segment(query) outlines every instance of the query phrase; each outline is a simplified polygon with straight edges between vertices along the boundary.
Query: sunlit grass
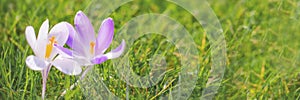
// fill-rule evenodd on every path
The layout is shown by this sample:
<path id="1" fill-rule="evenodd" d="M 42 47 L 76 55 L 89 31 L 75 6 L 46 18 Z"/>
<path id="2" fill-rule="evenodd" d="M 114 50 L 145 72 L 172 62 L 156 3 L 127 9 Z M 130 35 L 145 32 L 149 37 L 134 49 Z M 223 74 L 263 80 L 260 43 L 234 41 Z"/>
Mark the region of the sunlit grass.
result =
<path id="1" fill-rule="evenodd" d="M 300 89 L 299 63 L 300 59 L 300 33 L 300 11 L 299 2 L 295 0 L 253 0 L 249 1 L 242 0 L 238 1 L 234 0 L 209 0 L 210 5 L 219 19 L 223 28 L 227 46 L 227 64 L 226 69 L 222 83 L 215 98 L 218 99 L 269 99 L 299 99 Z M 0 35 L 1 43 L 0 52 L 0 98 L 5 99 L 41 99 L 41 87 L 42 80 L 40 72 L 30 70 L 25 64 L 25 58 L 33 53 L 26 42 L 24 33 L 26 26 L 32 25 L 37 27 L 41 25 L 44 20 L 48 18 L 51 26 L 61 21 L 66 21 L 72 23 L 76 12 L 79 10 L 85 11 L 90 3 L 90 1 L 67 1 L 59 0 L 55 1 L 7 0 L 0 0 L 0 12 Z M 164 37 L 157 35 L 148 35 L 142 37 L 135 41 L 134 46 L 128 51 L 134 72 L 141 76 L 146 75 L 150 70 L 147 60 L 154 54 L 158 52 L 166 56 L 171 63 L 168 63 L 169 72 L 164 77 L 156 86 L 148 88 L 139 88 L 127 86 L 118 76 L 110 61 L 104 63 L 100 65 L 95 66 L 103 80 L 110 90 L 117 96 L 124 99 L 128 96 L 137 99 L 150 99 L 169 93 L 163 89 L 166 84 L 170 86 L 166 89 L 176 86 L 176 80 L 178 80 L 178 71 L 177 67 L 181 67 L 179 61 L 174 52 L 176 49 L 172 44 L 167 42 Z M 171 3 L 156 0 L 136 0 L 118 8 L 110 17 L 114 18 L 116 31 L 117 31 L 128 21 L 133 17 L 147 13 L 161 13 L 172 17 L 185 26 L 190 33 L 198 47 L 201 66 L 196 88 L 190 98 L 191 99 L 199 98 L 207 80 L 211 63 L 210 60 L 210 46 L 209 41 L 205 36 L 201 25 L 185 10 Z M 46 98 L 53 99 L 86 99 L 84 94 L 79 87 L 67 92 L 64 97 L 60 97 L 61 93 L 72 85 L 78 77 L 65 75 L 53 67 L 49 74 Z M 94 26 L 96 30 L 100 26 Z M 127 95 L 126 89 L 130 89 Z M 35 32 L 39 29 L 35 27 Z"/>

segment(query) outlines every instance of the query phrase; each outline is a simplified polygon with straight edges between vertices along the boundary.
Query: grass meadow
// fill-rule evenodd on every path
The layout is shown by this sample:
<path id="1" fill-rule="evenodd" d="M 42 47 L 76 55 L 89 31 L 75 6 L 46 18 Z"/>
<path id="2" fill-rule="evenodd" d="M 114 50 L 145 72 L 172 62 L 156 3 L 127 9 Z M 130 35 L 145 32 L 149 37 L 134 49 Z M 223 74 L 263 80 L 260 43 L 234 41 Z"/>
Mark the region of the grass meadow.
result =
<path id="1" fill-rule="evenodd" d="M 217 93 L 213 99 L 226 99 L 232 100 L 255 99 L 300 99 L 300 57 L 300 1 L 296 0 L 206 0 L 209 4 L 221 23 L 226 42 L 226 66 L 224 75 Z M 40 26 L 45 19 L 49 19 L 50 27 L 59 22 L 64 21 L 74 24 L 74 17 L 77 11 L 81 10 L 85 12 L 93 2 L 88 0 L 4 0 L 0 0 L 0 71 L 0 99 L 4 100 L 37 99 L 41 99 L 42 79 L 40 72 L 31 70 L 26 66 L 25 61 L 26 57 L 33 54 L 25 38 L 25 27 L 32 25 L 37 33 Z M 135 40 L 133 45 L 126 51 L 133 71 L 138 75 L 145 76 L 152 70 L 149 67 L 149 58 L 158 53 L 164 55 L 167 62 L 167 71 L 160 81 L 154 86 L 146 88 L 141 88 L 129 86 L 117 76 L 117 71 L 112 67 L 112 62 L 108 61 L 102 64 L 94 66 L 94 70 L 98 70 L 98 74 L 111 92 L 121 99 L 157 99 L 161 96 L 169 93 L 168 89 L 172 89 L 177 85 L 176 81 L 180 72 L 180 58 L 173 52 L 177 50 L 173 44 L 168 42 L 165 37 L 158 35 L 146 35 Z M 210 54 L 211 50 L 209 40 L 202 27 L 188 11 L 172 3 L 162 0 L 134 0 L 125 4 L 118 8 L 109 16 L 115 20 L 115 33 L 127 22 L 132 18 L 142 14 L 153 13 L 164 14 L 171 17 L 183 25 L 188 31 L 197 45 L 200 66 L 197 83 L 189 99 L 193 100 L 201 98 L 201 93 L 209 78 L 212 63 Z M 52 66 L 47 82 L 47 86 L 46 99 L 52 100 L 53 99 L 88 99 L 86 93 L 78 86 L 68 92 L 63 96 L 59 96 L 64 90 L 69 88 L 79 78 L 76 76 L 67 76 Z M 94 25 L 95 32 L 99 26 Z M 99 23 L 100 21 L 91 23 Z"/>

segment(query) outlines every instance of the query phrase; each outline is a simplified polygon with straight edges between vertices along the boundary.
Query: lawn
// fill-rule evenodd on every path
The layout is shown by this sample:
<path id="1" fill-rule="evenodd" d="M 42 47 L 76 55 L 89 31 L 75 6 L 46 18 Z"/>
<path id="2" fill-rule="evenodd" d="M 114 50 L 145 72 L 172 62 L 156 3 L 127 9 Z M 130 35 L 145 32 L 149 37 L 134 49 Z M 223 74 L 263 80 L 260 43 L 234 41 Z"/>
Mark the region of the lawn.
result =
<path id="1" fill-rule="evenodd" d="M 300 1 L 294 0 L 207 0 L 207 2 L 218 19 L 223 30 L 222 35 L 225 39 L 226 44 L 225 67 L 224 74 L 213 99 L 235 99 L 239 100 L 248 99 L 300 99 L 300 68 L 296 68 L 300 66 Z M 41 99 L 42 83 L 42 79 L 41 72 L 32 70 L 27 67 L 25 63 L 26 56 L 34 54 L 26 40 L 25 33 L 26 26 L 33 26 L 37 33 L 43 21 L 49 18 L 50 28 L 59 22 L 64 21 L 74 24 L 74 17 L 79 10 L 87 13 L 97 31 L 103 19 L 108 16 L 114 19 L 115 27 L 115 34 L 111 49 L 120 43 L 120 39 L 125 38 L 125 41 L 134 37 L 118 34 L 130 20 L 144 14 L 162 14 L 171 18 L 182 25 L 188 32 L 195 44 L 196 54 L 198 70 L 196 84 L 188 98 L 192 100 L 201 98 L 204 89 L 212 77 L 210 78 L 213 62 L 212 50 L 213 52 L 212 40 L 204 28 L 190 12 L 174 3 L 163 0 L 135 0 L 126 3 L 114 10 L 108 15 L 102 15 L 103 12 L 91 9 L 98 7 L 99 1 L 79 0 L 59 0 L 45 1 L 41 0 L 37 1 L 29 0 L 0 0 L 0 16 L 1 20 L 0 25 L 0 65 L 0 99 L 6 100 L 7 99 Z M 179 54 L 176 44 L 170 42 L 167 37 L 157 34 L 147 34 L 136 38 L 126 50 L 122 57 L 107 61 L 99 65 L 94 66 L 93 73 L 87 74 L 87 80 L 73 89 L 66 92 L 64 96 L 60 94 L 79 79 L 79 77 L 66 75 L 61 72 L 54 67 L 51 68 L 47 82 L 47 86 L 46 99 L 91 99 L 100 95 L 106 100 L 107 92 L 96 89 L 108 89 L 114 96 L 120 99 L 158 99 L 162 96 L 169 96 L 173 89 L 178 88 L 181 72 L 180 68 L 187 68 L 180 62 L 189 57 L 183 57 Z M 151 64 L 161 64 L 154 59 L 165 59 L 163 66 L 166 68 L 163 76 L 159 76 L 157 83 L 150 87 L 137 87 L 127 84 L 120 76 L 120 71 L 123 71 L 121 65 L 115 65 L 116 61 L 121 61 L 124 56 L 128 57 L 127 62 L 134 73 L 140 76 L 151 76 Z M 147 25 L 137 24 L 133 27 L 142 28 L 147 27 Z M 121 0 L 102 0 L 114 3 Z M 96 78 L 103 81 L 88 80 Z M 160 26 L 158 30 L 162 30 L 165 28 Z M 156 19 L 149 21 L 144 23 L 150 23 Z"/>

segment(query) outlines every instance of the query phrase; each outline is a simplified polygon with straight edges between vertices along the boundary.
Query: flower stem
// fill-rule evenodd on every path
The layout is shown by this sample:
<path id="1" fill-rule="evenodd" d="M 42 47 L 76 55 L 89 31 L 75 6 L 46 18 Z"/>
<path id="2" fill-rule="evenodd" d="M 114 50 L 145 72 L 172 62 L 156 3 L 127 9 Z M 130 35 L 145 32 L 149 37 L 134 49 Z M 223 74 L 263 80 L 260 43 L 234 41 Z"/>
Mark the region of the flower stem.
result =
<path id="1" fill-rule="evenodd" d="M 47 68 L 41 71 L 42 73 L 42 99 L 44 100 L 46 91 L 46 86 L 48 74 L 51 68 L 52 64 L 50 64 L 46 67 Z"/>
<path id="2" fill-rule="evenodd" d="M 85 76 L 87 72 L 91 70 L 93 66 L 91 65 L 89 66 L 87 66 L 86 70 L 83 72 L 80 78 L 81 81 Z"/>
<path id="3" fill-rule="evenodd" d="M 68 90 L 73 90 L 74 87 L 78 85 L 79 81 L 83 79 L 87 73 L 88 72 L 92 69 L 92 67 L 94 66 L 91 65 L 87 66 L 87 67 L 81 75 L 79 79 L 80 80 L 78 80 L 73 84 L 71 85 L 69 89 L 64 90 L 61 94 L 61 96 L 64 96 Z"/>

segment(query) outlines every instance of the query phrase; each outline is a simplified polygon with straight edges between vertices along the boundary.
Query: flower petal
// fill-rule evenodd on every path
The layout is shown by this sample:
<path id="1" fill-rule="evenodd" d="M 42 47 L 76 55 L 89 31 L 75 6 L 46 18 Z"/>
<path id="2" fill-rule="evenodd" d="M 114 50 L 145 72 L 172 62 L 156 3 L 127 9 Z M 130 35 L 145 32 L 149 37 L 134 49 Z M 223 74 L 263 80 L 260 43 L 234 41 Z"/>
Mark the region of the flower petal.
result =
<path id="1" fill-rule="evenodd" d="M 86 15 L 81 11 L 78 11 L 80 12 L 76 12 L 78 13 L 76 14 L 74 22 L 75 26 L 76 29 L 82 42 L 84 43 L 82 44 L 89 46 L 89 43 L 95 41 L 95 32 L 93 27 L 90 21 Z"/>
<path id="2" fill-rule="evenodd" d="M 41 59 L 35 56 L 31 55 L 27 57 L 26 60 L 26 64 L 30 69 L 35 70 L 42 70 L 46 68 L 49 63 L 48 62 Z"/>
<path id="3" fill-rule="evenodd" d="M 124 40 L 122 40 L 121 44 L 116 48 L 110 52 L 106 54 L 102 55 L 103 54 L 98 55 L 90 61 L 94 64 L 100 64 L 104 62 L 109 59 L 113 59 L 118 57 L 121 56 L 121 55 L 123 52 L 125 48 L 125 44 L 126 45 Z"/>
<path id="4" fill-rule="evenodd" d="M 40 28 L 36 43 L 35 48 L 36 52 L 37 50 L 36 55 L 41 58 L 44 57 L 46 48 L 46 45 L 48 41 L 47 37 L 48 38 L 49 23 L 48 19 L 45 21 L 44 21 Z"/>
<path id="5" fill-rule="evenodd" d="M 109 59 L 105 56 L 101 56 L 99 57 L 94 58 L 91 62 L 94 64 L 100 64 L 106 61 L 107 60 Z"/>
<path id="6" fill-rule="evenodd" d="M 126 45 L 124 40 L 122 40 L 122 42 L 118 47 L 111 51 L 105 54 L 104 56 L 107 56 L 108 59 L 113 59 L 118 57 L 121 56 L 124 51 Z"/>
<path id="7" fill-rule="evenodd" d="M 72 52 L 74 52 L 70 50 L 61 46 L 57 45 L 55 45 L 55 47 L 59 54 L 64 57 L 68 58 L 72 58 L 73 54 Z"/>
<path id="8" fill-rule="evenodd" d="M 58 56 L 52 63 L 57 69 L 64 73 L 68 75 L 76 75 L 80 74 L 82 70 L 78 63 L 72 60 L 67 58 L 63 58 L 60 56 Z"/>
<path id="9" fill-rule="evenodd" d="M 96 54 L 95 52 L 96 55 L 103 54 L 105 51 L 110 45 L 112 41 L 114 33 L 114 23 L 112 18 L 108 18 L 104 20 L 100 27 L 98 34 L 98 36 L 96 40 L 96 45 L 95 50 Z"/>
<path id="10" fill-rule="evenodd" d="M 93 65 L 90 60 L 90 59 L 80 56 L 77 56 L 72 59 L 82 66 L 88 66 Z"/>
<path id="11" fill-rule="evenodd" d="M 36 37 L 34 29 L 32 26 L 27 26 L 26 29 L 25 33 L 26 37 L 26 39 L 28 43 L 33 50 L 36 49 L 34 47 L 36 43 L 37 39 L 36 41 Z"/>
<path id="12" fill-rule="evenodd" d="M 89 52 L 87 50 L 82 43 L 78 35 L 72 25 L 68 23 L 69 24 L 66 24 L 67 27 L 69 32 L 69 36 L 67 41 L 66 44 L 70 47 L 76 52 L 79 54 L 77 55 L 85 56 L 86 54 L 86 52 Z"/>
<path id="13" fill-rule="evenodd" d="M 74 28 L 71 24 L 67 23 L 66 25 L 69 33 L 69 35 L 68 39 L 66 43 L 69 47 L 72 47 L 73 43 L 76 33 L 75 29 Z"/>
<path id="14" fill-rule="evenodd" d="M 57 24 L 50 30 L 48 38 L 49 40 L 51 37 L 55 37 L 55 39 L 58 45 L 62 45 L 61 46 L 65 44 L 68 39 L 69 35 L 69 33 L 68 28 L 66 24 L 69 24 L 66 22 L 61 22 Z"/>
<path id="15" fill-rule="evenodd" d="M 76 51 L 72 50 L 74 51 L 68 49 L 61 46 L 55 45 L 56 50 L 57 50 L 61 57 L 62 56 L 64 58 L 68 58 L 73 60 L 77 62 L 79 65 L 83 66 L 92 65 L 88 58 L 87 58 L 84 56 L 79 55 Z"/>

